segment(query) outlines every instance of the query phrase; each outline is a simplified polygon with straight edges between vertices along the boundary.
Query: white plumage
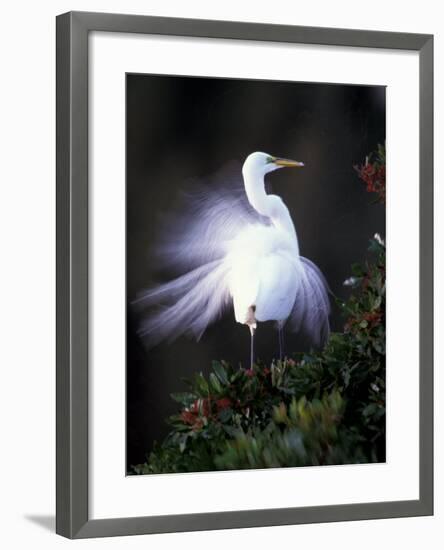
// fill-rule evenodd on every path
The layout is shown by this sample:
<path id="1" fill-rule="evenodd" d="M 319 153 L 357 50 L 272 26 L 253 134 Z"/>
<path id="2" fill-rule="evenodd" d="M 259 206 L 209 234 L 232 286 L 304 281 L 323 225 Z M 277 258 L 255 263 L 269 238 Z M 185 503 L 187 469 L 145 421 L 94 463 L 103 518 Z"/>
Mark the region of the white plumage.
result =
<path id="1" fill-rule="evenodd" d="M 173 340 L 183 334 L 189 334 L 199 340 L 209 324 L 214 322 L 232 305 L 236 321 L 248 325 L 253 337 L 257 322 L 275 320 L 280 331 L 285 323 L 288 330 L 307 332 L 315 345 L 323 345 L 329 333 L 329 302 L 326 282 L 319 269 L 310 261 L 300 255 L 296 233 L 289 211 L 279 196 L 266 194 L 264 179 L 266 174 L 278 168 L 304 166 L 299 162 L 277 158 L 265 153 L 256 152 L 248 156 L 242 167 L 243 186 L 239 166 L 233 167 L 214 178 L 197 191 L 186 195 L 181 210 L 166 219 L 162 237 L 157 247 L 157 264 L 179 273 L 178 277 L 141 294 L 135 302 L 150 309 L 139 330 L 151 347 L 164 340 Z"/>

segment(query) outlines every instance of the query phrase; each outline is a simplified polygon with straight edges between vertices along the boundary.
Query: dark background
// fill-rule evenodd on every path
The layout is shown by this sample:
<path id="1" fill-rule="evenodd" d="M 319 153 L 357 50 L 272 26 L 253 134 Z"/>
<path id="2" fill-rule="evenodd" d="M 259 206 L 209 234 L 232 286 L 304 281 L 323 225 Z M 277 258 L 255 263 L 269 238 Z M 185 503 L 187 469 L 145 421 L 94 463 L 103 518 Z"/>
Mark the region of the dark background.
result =
<path id="1" fill-rule="evenodd" d="M 160 441 L 169 431 L 164 419 L 178 410 L 169 393 L 186 389 L 182 378 L 190 378 L 195 371 L 208 372 L 212 359 L 224 359 L 233 363 L 247 365 L 249 356 L 249 330 L 236 322 L 232 311 L 208 329 L 199 344 L 183 337 L 172 344 L 162 344 L 148 351 L 136 333 L 140 315 L 131 304 L 138 292 L 164 279 L 166 273 L 158 273 L 151 251 L 161 220 L 189 178 L 204 178 L 215 173 L 232 160 L 243 161 L 250 152 L 259 151 L 303 161 L 306 166 L 296 172 L 283 169 L 268 175 L 274 193 L 279 194 L 290 210 L 300 242 L 301 254 L 315 262 L 325 275 L 334 294 L 344 298 L 349 291 L 341 284 L 350 274 L 350 264 L 364 260 L 369 238 L 376 232 L 385 235 L 385 210 L 381 205 L 371 204 L 373 199 L 357 176 L 353 166 L 364 161 L 366 155 L 385 141 L 385 87 L 240 80 L 129 74 L 127 81 L 127 467 L 144 461 L 155 440 Z M 257 357 L 269 362 L 277 351 L 277 336 L 271 324 L 265 322 L 257 331 Z M 299 336 L 286 335 L 286 352 L 307 349 L 309 343 Z M 342 330 L 342 321 L 334 305 L 331 320 L 333 330 Z"/>

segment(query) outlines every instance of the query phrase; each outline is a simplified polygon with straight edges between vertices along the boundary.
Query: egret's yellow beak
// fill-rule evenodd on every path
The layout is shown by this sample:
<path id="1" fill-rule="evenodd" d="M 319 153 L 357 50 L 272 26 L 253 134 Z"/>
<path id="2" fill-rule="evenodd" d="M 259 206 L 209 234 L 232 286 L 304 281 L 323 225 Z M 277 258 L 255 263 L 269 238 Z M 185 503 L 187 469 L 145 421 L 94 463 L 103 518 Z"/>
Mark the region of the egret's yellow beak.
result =
<path id="1" fill-rule="evenodd" d="M 303 167 L 305 163 L 298 161 L 291 160 L 289 159 L 279 158 L 275 158 L 273 162 L 278 166 L 287 167 Z"/>

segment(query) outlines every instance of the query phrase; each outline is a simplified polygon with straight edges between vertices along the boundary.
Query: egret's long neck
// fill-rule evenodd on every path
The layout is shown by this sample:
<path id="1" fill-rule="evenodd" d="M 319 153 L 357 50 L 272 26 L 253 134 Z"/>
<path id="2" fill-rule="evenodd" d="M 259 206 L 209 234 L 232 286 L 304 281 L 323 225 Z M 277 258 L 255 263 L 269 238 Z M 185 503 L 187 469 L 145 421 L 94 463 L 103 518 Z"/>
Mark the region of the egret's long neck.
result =
<path id="1" fill-rule="evenodd" d="M 291 217 L 287 208 L 283 202 L 279 197 L 272 195 L 267 195 L 265 191 L 264 175 L 248 168 L 244 166 L 243 174 L 245 189 L 248 200 L 252 207 L 260 214 L 269 218 L 276 227 L 283 230 L 295 239 L 297 245 L 297 239 L 295 229 Z"/>
<path id="2" fill-rule="evenodd" d="M 250 204 L 258 213 L 264 216 L 271 217 L 271 206 L 269 202 L 269 198 L 265 191 L 264 176 L 261 174 L 256 173 L 256 171 L 244 167 L 243 172 L 244 184 L 247 197 Z"/>

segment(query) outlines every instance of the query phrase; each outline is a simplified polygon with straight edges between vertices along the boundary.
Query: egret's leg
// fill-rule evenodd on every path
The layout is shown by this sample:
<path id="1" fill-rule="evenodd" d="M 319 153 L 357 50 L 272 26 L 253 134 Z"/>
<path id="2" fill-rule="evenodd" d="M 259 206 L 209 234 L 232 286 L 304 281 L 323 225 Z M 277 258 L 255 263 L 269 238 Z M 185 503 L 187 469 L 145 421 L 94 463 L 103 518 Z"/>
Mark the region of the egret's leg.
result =
<path id="1" fill-rule="evenodd" d="M 284 329 L 282 326 L 281 331 L 281 355 L 282 355 L 281 359 L 283 360 L 285 357 L 285 342 L 284 333 Z"/>
<path id="2" fill-rule="evenodd" d="M 250 330 L 250 369 L 253 369 L 254 359 L 254 340 L 255 328 L 251 325 L 249 326 Z"/>
<path id="3" fill-rule="evenodd" d="M 283 324 L 280 322 L 278 322 L 278 331 L 279 351 L 279 359 L 282 361 L 284 358 L 284 352 L 285 354 L 284 345 L 284 335 Z"/>
<path id="4" fill-rule="evenodd" d="M 257 306 L 253 305 L 248 308 L 245 322 L 250 330 L 250 369 L 254 368 L 253 367 L 254 361 L 254 336 L 257 325 L 256 323 L 255 314 L 256 307 Z"/>

